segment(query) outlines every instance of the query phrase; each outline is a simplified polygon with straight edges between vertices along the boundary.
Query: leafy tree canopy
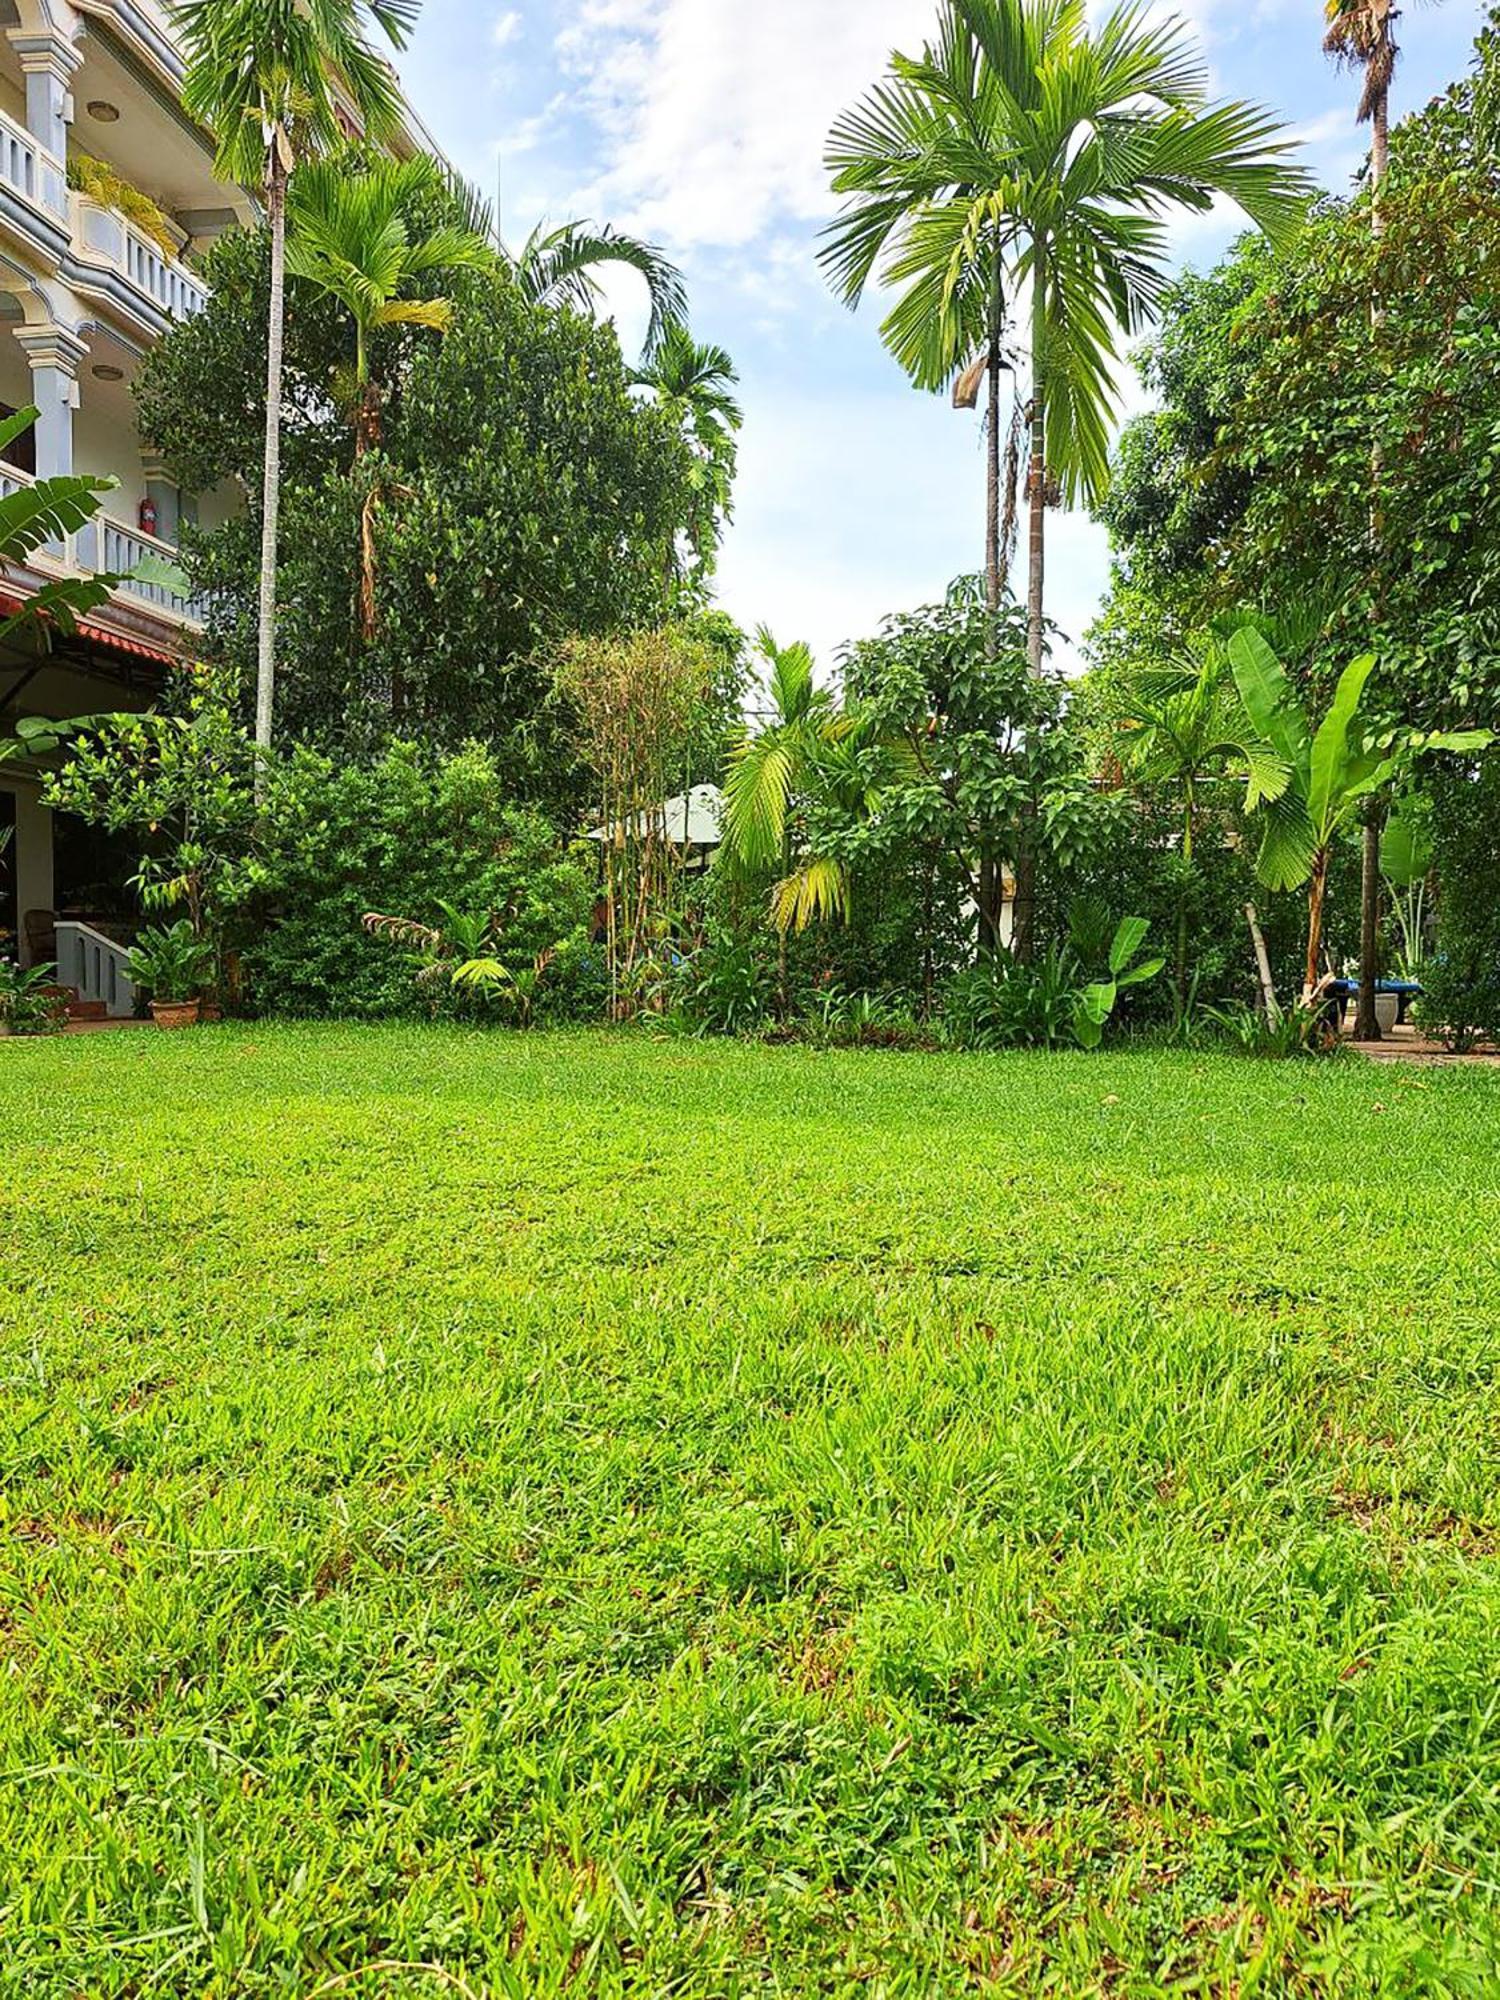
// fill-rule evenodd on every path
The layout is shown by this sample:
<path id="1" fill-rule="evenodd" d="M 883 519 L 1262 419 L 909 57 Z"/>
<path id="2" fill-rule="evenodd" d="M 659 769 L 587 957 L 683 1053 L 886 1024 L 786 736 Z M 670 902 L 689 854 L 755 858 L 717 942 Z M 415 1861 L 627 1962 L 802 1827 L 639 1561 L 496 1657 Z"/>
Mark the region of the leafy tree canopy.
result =
<path id="1" fill-rule="evenodd" d="M 1491 113 L 1500 50 L 1493 27 L 1480 36 L 1474 73 L 1397 129 L 1376 232 L 1367 194 L 1322 204 L 1295 241 L 1278 252 L 1246 239 L 1207 277 L 1187 276 L 1168 294 L 1161 331 L 1142 356 L 1144 374 L 1162 405 L 1126 427 L 1102 518 L 1113 534 L 1116 585 L 1095 638 L 1109 669 L 1152 648 L 1152 627 L 1178 633 L 1231 605 L 1316 602 L 1329 645 L 1309 656 L 1318 675 L 1352 647 L 1374 646 L 1382 661 L 1382 696 L 1394 716 L 1426 727 L 1493 722 L 1500 707 L 1500 336 L 1500 124 Z"/>
<path id="2" fill-rule="evenodd" d="M 672 605 L 675 545 L 697 507 L 690 453 L 671 418 L 634 396 L 614 332 L 575 314 L 531 304 L 501 268 L 425 273 L 422 284 L 453 298 L 453 321 L 444 337 L 402 324 L 372 329 L 370 368 L 385 397 L 378 472 L 379 626 L 371 643 L 362 644 L 354 616 L 361 507 L 372 477 L 355 478 L 347 403 L 335 393 L 352 359 L 352 333 L 336 305 L 291 280 L 282 502 L 280 715 L 287 733 L 329 748 L 366 749 L 397 733 L 452 747 L 477 735 L 495 745 L 513 795 L 573 803 L 564 719 L 554 714 L 541 653 L 558 637 L 658 623 Z M 223 240 L 209 256 L 210 307 L 159 345 L 143 373 L 141 419 L 185 488 L 258 490 L 267 251 L 262 237 L 241 233 Z M 230 665 L 247 670 L 254 655 L 257 520 L 244 514 L 211 534 L 189 537 L 194 579 L 215 601 L 210 641 Z M 402 688 L 401 713 L 390 711 L 391 686 Z"/>

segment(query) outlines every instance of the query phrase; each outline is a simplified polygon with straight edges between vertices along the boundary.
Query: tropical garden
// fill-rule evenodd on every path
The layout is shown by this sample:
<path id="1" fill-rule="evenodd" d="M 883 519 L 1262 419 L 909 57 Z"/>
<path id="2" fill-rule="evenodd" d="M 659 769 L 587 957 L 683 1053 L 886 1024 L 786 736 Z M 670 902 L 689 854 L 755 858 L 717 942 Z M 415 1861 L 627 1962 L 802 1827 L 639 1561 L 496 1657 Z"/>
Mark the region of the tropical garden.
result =
<path id="1" fill-rule="evenodd" d="M 744 634 L 713 604 L 715 553 L 732 511 L 739 411 L 731 355 L 689 331 L 684 280 L 660 249 L 600 223 L 542 227 L 512 250 L 480 200 L 435 159 L 380 150 L 397 108 L 389 69 L 338 37 L 408 32 L 405 9 L 310 24 L 206 0 L 184 12 L 191 106 L 221 134 L 221 171 L 264 190 L 265 227 L 223 237 L 206 259 L 212 304 L 152 354 L 139 389 L 141 422 L 188 491 L 239 490 L 249 503 L 213 533 L 186 533 L 182 560 L 210 614 L 202 654 L 148 714 L 89 719 L 52 783 L 52 804 L 100 825 L 133 859 L 142 994 L 158 980 L 231 1014 L 637 1022 L 650 1029 L 953 1046 L 1094 1045 L 1109 1033 L 1291 1053 L 1380 1038 L 1398 1012 L 1463 1051 L 1500 1029 L 1496 939 L 1483 887 L 1497 850 L 1488 749 L 1500 682 L 1491 644 L 1490 357 L 1496 170 L 1491 35 L 1448 95 L 1389 130 L 1393 33 L 1378 9 L 1334 10 L 1327 51 L 1355 72 L 1372 151 L 1352 195 L 1316 193 L 1270 112 L 1214 97 L 1187 33 L 1120 13 L 1092 28 L 1070 7 L 945 0 L 928 45 L 901 56 L 828 135 L 827 280 L 848 304 L 879 298 L 881 336 L 916 388 L 983 411 L 989 487 L 973 573 L 851 642 L 828 671 L 788 635 Z M 1115 569 L 1078 678 L 1054 665 L 1046 576 L 1049 513 L 1087 505 L 1109 529 Z M 1251 226 L 1212 272 L 1173 275 L 1170 219 L 1227 200 Z M 607 266 L 633 269 L 650 304 L 644 352 L 627 356 L 595 305 Z M 1156 403 L 1112 441 L 1113 379 L 1133 351 Z M 673 840 L 663 805 L 708 786 L 718 820 L 711 842 Z M 360 97 L 365 136 L 351 143 L 321 77 L 334 65 Z"/>
<path id="2" fill-rule="evenodd" d="M 1500 20 L 1446 93 L 1394 120 L 1395 12 L 1381 0 L 1334 0 L 1305 51 L 1346 71 L 1369 158 L 1351 190 L 1318 189 L 1274 112 L 1218 94 L 1184 24 L 1062 0 L 934 0 L 929 39 L 893 55 L 827 134 L 822 275 L 912 384 L 982 424 L 986 495 L 950 585 L 819 659 L 792 631 L 741 630 L 715 600 L 744 427 L 736 369 L 663 248 L 597 218 L 542 225 L 519 245 L 445 164 L 406 144 L 387 52 L 411 33 L 412 0 L 182 0 L 186 102 L 262 215 L 207 251 L 208 306 L 153 349 L 138 381 L 139 421 L 186 492 L 240 496 L 181 537 L 185 586 L 207 610 L 196 657 L 132 712 L 25 722 L 0 753 L 47 761 L 48 798 L 117 854 L 141 1012 L 192 1032 L 62 1035 L 46 966 L 0 977 L 9 1161 L 0 1196 L 0 1995 L 626 1995 L 1486 1995 L 1500 1926 L 1495 1071 L 1500 975 Z M 1061 635 L 1049 559 L 1062 511 L 1086 508 L 1109 533 L 1111 582 L 1089 632 Z M 0 498 L 0 553 L 15 560 L 93 515 L 103 483 L 79 478 Z M 1178 268 L 1173 222 L 1231 206 L 1244 229 L 1209 270 Z M 107 579 L 58 587 L 15 620 L 68 629 Z M 600 286 L 612 269 L 639 289 L 645 340 L 625 348 Z M 1366 1062 L 1413 1023 L 1443 1065 Z M 1151 407 L 1116 422 L 1127 357 Z"/>

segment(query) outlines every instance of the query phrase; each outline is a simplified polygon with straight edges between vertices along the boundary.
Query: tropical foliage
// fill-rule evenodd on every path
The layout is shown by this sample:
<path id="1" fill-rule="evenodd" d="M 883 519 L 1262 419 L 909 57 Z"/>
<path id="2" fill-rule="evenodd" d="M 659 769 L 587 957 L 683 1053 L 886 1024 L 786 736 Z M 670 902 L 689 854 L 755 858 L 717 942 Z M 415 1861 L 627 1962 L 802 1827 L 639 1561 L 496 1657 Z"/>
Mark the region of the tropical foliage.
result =
<path id="1" fill-rule="evenodd" d="M 394 73 L 372 46 L 372 29 L 399 50 L 415 20 L 419 0 L 321 0 L 309 7 L 292 0 L 174 0 L 173 21 L 188 53 L 181 98 L 186 111 L 217 136 L 217 169 L 226 180 L 263 191 L 269 233 L 269 290 L 263 405 L 264 437 L 261 489 L 261 540 L 257 603 L 256 743 L 263 753 L 271 743 L 274 713 L 280 450 L 288 182 L 301 160 L 341 148 L 347 134 L 340 92 L 351 106 L 367 141 L 378 146 L 395 136 L 404 108 Z"/>

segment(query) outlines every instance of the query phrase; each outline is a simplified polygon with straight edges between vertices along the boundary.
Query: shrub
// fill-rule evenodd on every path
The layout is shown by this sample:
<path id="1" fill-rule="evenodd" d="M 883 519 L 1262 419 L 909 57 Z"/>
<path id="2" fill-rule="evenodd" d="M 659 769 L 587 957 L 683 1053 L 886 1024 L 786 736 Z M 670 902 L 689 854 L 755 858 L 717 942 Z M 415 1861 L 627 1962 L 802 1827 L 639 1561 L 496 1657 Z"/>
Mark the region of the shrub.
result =
<path id="1" fill-rule="evenodd" d="M 1500 758 L 1486 758 L 1477 776 L 1446 776 L 1431 787 L 1433 852 L 1438 880 L 1436 945 L 1421 974 L 1426 991 L 1417 1009 L 1420 1023 L 1436 1032 L 1455 1050 L 1466 1051 L 1481 1039 L 1500 1040 L 1500 901 L 1494 888 L 1500 877 Z"/>
<path id="2" fill-rule="evenodd" d="M 1009 1046 L 1046 1047 L 1075 1045 L 1073 1025 L 1081 978 L 1077 961 L 1068 950 L 1056 946 L 1046 956 L 1029 965 L 1004 958 L 979 963 L 956 976 L 945 994 L 943 1016 L 948 1038 L 957 1046 L 980 1049 Z"/>
<path id="3" fill-rule="evenodd" d="M 775 960 L 764 952 L 755 934 L 738 930 L 721 916 L 708 916 L 698 943 L 681 953 L 664 977 L 662 989 L 666 1024 L 678 1033 L 740 1035 L 758 1033 L 770 1022 L 778 993 Z"/>
<path id="4" fill-rule="evenodd" d="M 366 932 L 361 919 L 372 910 L 398 914 L 415 923 L 447 928 L 456 911 L 480 924 L 496 939 L 496 953 L 514 973 L 533 967 L 540 953 L 557 952 L 537 999 L 538 1017 L 554 1019 L 597 1011 L 598 975 L 587 944 L 594 889 L 586 858 L 570 853 L 537 811 L 505 801 L 492 753 L 474 744 L 446 757 L 399 743 L 370 765 L 343 764 L 301 747 L 277 770 L 267 808 L 261 852 L 245 879 L 264 915 L 244 953 L 245 980 L 257 1006 L 273 1012 L 369 1018 L 424 1013 L 429 1003 L 415 981 L 422 954 Z"/>

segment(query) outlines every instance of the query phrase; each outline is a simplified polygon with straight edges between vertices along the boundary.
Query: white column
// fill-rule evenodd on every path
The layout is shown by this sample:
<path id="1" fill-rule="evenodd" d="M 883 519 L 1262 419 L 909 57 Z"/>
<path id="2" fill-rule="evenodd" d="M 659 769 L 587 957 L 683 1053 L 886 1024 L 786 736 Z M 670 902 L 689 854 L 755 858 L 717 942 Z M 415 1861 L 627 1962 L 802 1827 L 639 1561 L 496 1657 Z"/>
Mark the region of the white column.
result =
<path id="1" fill-rule="evenodd" d="M 19 58 L 25 81 L 27 129 L 50 159 L 43 163 L 41 195 L 47 206 L 64 216 L 68 207 L 64 168 L 67 146 L 67 128 L 73 117 L 71 78 L 83 58 L 75 42 L 57 31 L 10 28 L 5 32 Z"/>
<path id="2" fill-rule="evenodd" d="M 65 328 L 55 325 L 47 327 L 26 326 L 16 329 L 16 337 L 25 352 L 31 370 L 32 398 L 38 409 L 36 428 L 36 474 L 40 478 L 68 475 L 73 471 L 73 413 L 79 402 L 78 369 L 88 350 L 83 340 Z"/>

